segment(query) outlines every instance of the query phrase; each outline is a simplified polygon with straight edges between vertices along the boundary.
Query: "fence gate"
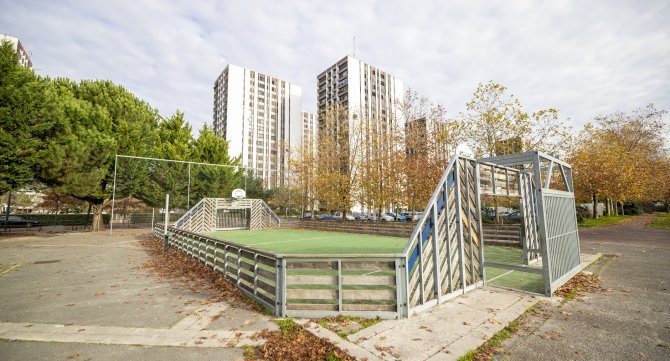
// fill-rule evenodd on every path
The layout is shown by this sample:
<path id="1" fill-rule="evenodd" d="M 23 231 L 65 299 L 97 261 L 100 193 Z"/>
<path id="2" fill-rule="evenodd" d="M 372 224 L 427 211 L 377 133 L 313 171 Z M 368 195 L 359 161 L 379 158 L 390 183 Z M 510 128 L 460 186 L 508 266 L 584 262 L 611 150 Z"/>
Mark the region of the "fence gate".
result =
<path id="1" fill-rule="evenodd" d="M 536 260 L 541 261 L 544 280 L 544 292 L 548 297 L 557 289 L 578 272 L 580 264 L 580 248 L 576 216 L 572 172 L 570 165 L 552 156 L 535 151 L 487 158 L 479 161 L 510 167 L 519 166 L 523 168 L 521 175 L 522 211 L 526 220 L 523 228 L 524 246 L 524 257 L 527 264 Z"/>

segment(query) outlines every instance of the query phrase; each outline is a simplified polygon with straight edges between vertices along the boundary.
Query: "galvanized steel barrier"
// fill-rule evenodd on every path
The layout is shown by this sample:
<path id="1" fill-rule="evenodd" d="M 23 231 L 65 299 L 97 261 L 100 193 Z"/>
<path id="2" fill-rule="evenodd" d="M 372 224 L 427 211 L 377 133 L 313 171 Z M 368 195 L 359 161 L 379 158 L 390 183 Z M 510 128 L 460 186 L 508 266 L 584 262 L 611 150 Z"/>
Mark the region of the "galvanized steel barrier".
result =
<path id="1" fill-rule="evenodd" d="M 528 272 L 540 272 L 544 274 L 547 296 L 576 272 L 579 262 L 579 250 L 571 173 L 568 165 L 555 159 L 533 152 L 537 160 L 533 173 L 503 166 L 516 164 L 514 159 L 506 163 L 502 158 L 492 158 L 484 162 L 459 155 L 453 157 L 438 184 L 421 218 L 414 229 L 403 254 L 350 254 L 290 255 L 278 254 L 231 242 L 212 238 L 176 227 L 168 227 L 168 244 L 220 273 L 246 294 L 259 302 L 275 315 L 297 317 L 324 317 L 342 314 L 369 317 L 392 318 L 406 317 L 444 302 L 484 284 L 486 265 Z M 521 229 L 526 261 L 541 257 L 542 268 L 537 269 L 484 262 L 483 237 L 480 208 L 480 194 L 508 195 L 521 198 L 524 223 Z M 550 181 L 541 177 L 540 159 L 552 160 L 548 168 L 550 175 L 554 162 L 558 164 L 568 191 L 549 190 Z M 217 208 L 214 203 L 203 200 L 186 216 L 206 218 L 200 212 L 204 207 Z M 265 207 L 256 207 L 259 213 L 264 213 L 272 226 L 277 220 L 269 216 Z M 164 230 L 163 225 L 156 225 L 155 234 L 162 238 Z"/>
<path id="2" fill-rule="evenodd" d="M 376 255 L 372 254 L 358 255 L 281 255 L 230 242 L 212 238 L 170 226 L 168 230 L 168 241 L 169 245 L 218 272 L 250 297 L 257 301 L 274 314 L 293 317 L 324 317 L 341 314 L 369 317 L 392 318 L 401 318 L 402 300 L 397 294 L 405 288 L 403 275 L 404 255 Z M 164 225 L 156 224 L 153 232 L 159 239 L 163 237 Z"/>

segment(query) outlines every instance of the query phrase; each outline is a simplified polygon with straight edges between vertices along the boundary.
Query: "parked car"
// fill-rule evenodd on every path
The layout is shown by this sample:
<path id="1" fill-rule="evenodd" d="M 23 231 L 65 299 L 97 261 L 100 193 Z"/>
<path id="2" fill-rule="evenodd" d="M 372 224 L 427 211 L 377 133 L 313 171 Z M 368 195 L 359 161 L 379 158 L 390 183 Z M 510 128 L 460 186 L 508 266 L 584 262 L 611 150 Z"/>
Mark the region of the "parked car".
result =
<path id="1" fill-rule="evenodd" d="M 380 219 L 382 221 L 391 222 L 396 221 L 396 219 L 395 214 L 394 214 L 390 212 L 386 212 L 381 214 Z"/>
<path id="2" fill-rule="evenodd" d="M 521 211 L 517 210 L 504 215 L 501 217 L 504 221 L 512 223 L 520 223 L 523 217 L 520 212 Z"/>
<path id="3" fill-rule="evenodd" d="M 417 221 L 423 216 L 423 212 L 414 212 L 411 218 L 412 221 Z"/>
<path id="4" fill-rule="evenodd" d="M 409 220 L 410 219 L 401 214 L 395 214 L 396 221 L 401 222 L 405 222 Z"/>
<path id="5" fill-rule="evenodd" d="M 377 213 L 376 213 L 373 212 L 366 215 L 366 219 L 370 221 L 375 221 L 380 220 L 380 215 Z"/>
<path id="6" fill-rule="evenodd" d="M 19 216 L 14 216 L 10 215 L 7 219 L 7 216 L 3 215 L 4 216 L 0 216 L 0 227 L 38 227 L 42 225 L 38 221 L 26 219 Z"/>
<path id="7" fill-rule="evenodd" d="M 303 219 L 310 220 L 308 219 L 312 219 L 312 214 L 310 212 L 306 212 L 303 217 Z"/>
<path id="8" fill-rule="evenodd" d="M 316 217 L 316 219 L 321 220 L 333 220 L 334 218 L 335 217 L 331 214 L 321 214 Z"/>
<path id="9" fill-rule="evenodd" d="M 341 212 L 336 212 L 334 216 L 333 215 L 333 219 L 338 220 L 342 220 L 343 218 L 343 216 Z M 345 219 L 348 221 L 354 221 L 355 219 L 355 217 L 354 216 L 350 214 L 346 214 Z"/>

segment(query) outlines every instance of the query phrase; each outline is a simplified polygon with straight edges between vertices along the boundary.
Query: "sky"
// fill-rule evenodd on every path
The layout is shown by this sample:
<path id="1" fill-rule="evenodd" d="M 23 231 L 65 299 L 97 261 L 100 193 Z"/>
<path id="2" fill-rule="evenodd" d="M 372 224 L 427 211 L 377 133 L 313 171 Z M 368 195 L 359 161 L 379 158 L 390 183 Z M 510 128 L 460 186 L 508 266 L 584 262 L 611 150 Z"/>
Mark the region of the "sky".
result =
<path id="1" fill-rule="evenodd" d="M 212 124 L 213 83 L 229 62 L 276 76 L 303 88 L 303 110 L 316 111 L 316 76 L 347 54 L 355 52 L 357 58 L 390 73 L 421 94 L 446 107 L 449 116 L 458 117 L 480 82 L 494 81 L 508 87 L 528 112 L 549 108 L 558 108 L 560 119 L 578 129 L 598 115 L 627 112 L 653 102 L 658 109 L 670 110 L 670 0 L 628 1 L 439 1 L 298 1 L 143 1 L 66 1 L 0 0 L 0 32 L 18 37 L 29 52 L 37 74 L 74 79 L 106 79 L 122 85 L 167 116 L 181 109 L 196 133 L 205 123 Z"/>

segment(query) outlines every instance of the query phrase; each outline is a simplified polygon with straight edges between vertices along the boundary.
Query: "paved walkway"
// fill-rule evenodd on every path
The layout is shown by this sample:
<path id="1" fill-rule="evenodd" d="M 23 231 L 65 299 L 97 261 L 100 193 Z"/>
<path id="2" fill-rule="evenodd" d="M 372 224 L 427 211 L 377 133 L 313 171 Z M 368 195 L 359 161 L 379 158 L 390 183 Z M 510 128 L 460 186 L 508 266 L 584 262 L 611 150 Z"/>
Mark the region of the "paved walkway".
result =
<path id="1" fill-rule="evenodd" d="M 77 359 L 118 359 L 128 355 L 141 355 L 141 359 L 164 359 L 167 354 L 170 359 L 220 359 L 233 360 L 244 358 L 241 346 L 257 344 L 248 337 L 261 329 L 276 328 L 270 317 L 222 302 L 210 302 L 210 296 L 179 282 L 160 280 L 141 267 L 147 256 L 138 245 L 139 235 L 109 236 L 105 233 L 72 233 L 45 237 L 21 237 L 0 239 L 0 358 L 7 360 L 67 359 L 78 353 Z M 164 352 L 174 346 L 181 346 L 180 351 Z M 185 349 L 204 349 L 185 353 Z M 26 343 L 21 341 L 43 341 L 38 343 Z M 145 351 L 149 345 L 152 352 Z"/>
<path id="2" fill-rule="evenodd" d="M 508 353 L 499 359 L 512 360 L 529 360 L 533 359 L 558 360 L 670 360 L 670 231 L 649 229 L 644 226 L 653 216 L 647 215 L 632 219 L 629 223 L 602 228 L 580 230 L 582 252 L 597 252 L 617 255 L 609 264 L 602 268 L 600 275 L 608 292 L 588 294 L 583 298 L 574 300 L 565 304 L 547 307 L 546 314 L 551 315 L 547 320 L 542 320 L 531 334 L 520 334 L 506 343 Z"/>
<path id="3" fill-rule="evenodd" d="M 276 329 L 270 317 L 224 303 L 209 303 L 210 296 L 173 281 L 158 280 L 141 267 L 147 256 L 138 245 L 138 235 L 109 236 L 103 233 L 75 233 L 49 237 L 23 237 L 0 240 L 0 325 L 0 355 L 6 360 L 73 359 L 120 359 L 217 359 L 234 360 L 243 358 L 241 346 L 256 344 L 248 337 L 257 331 L 267 328 Z M 344 339 L 306 320 L 300 320 L 309 330 L 322 337 L 328 338 L 357 357 L 371 360 L 454 360 L 479 345 L 544 297 L 492 287 L 483 287 L 409 319 L 383 321 Z M 583 264 L 589 264 L 595 255 L 583 255 Z"/>
<path id="4" fill-rule="evenodd" d="M 356 357 L 372 360 L 428 360 L 432 361 L 455 360 L 469 351 L 476 348 L 500 330 L 511 321 L 516 319 L 530 307 L 539 301 L 558 302 L 557 298 L 550 299 L 546 297 L 492 287 L 482 287 L 425 312 L 415 315 L 408 319 L 383 321 L 373 326 L 360 331 L 344 340 L 332 332 L 306 320 L 299 321 L 316 335 L 327 338 Z M 596 259 L 597 255 L 584 254 L 581 259 L 584 268 Z"/>

